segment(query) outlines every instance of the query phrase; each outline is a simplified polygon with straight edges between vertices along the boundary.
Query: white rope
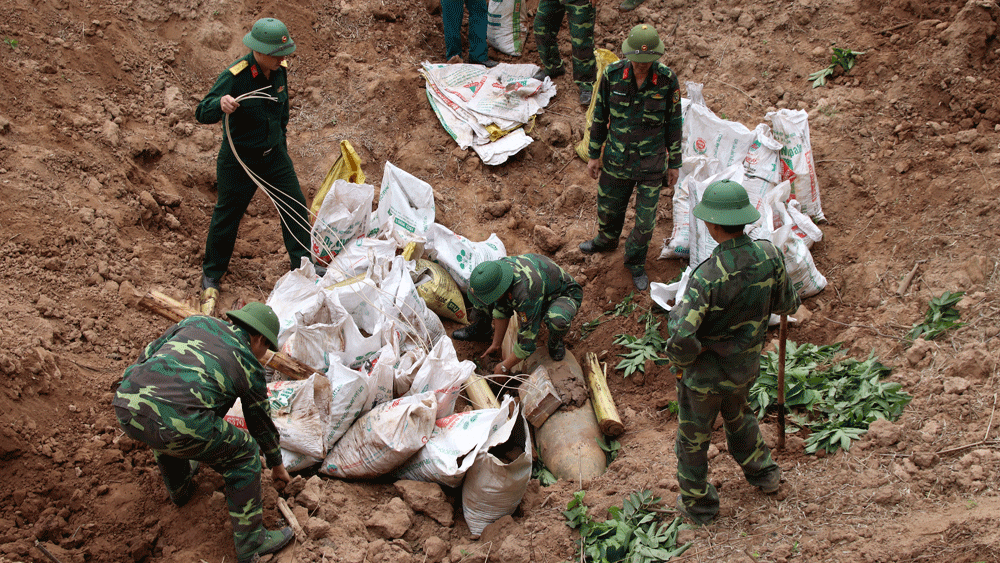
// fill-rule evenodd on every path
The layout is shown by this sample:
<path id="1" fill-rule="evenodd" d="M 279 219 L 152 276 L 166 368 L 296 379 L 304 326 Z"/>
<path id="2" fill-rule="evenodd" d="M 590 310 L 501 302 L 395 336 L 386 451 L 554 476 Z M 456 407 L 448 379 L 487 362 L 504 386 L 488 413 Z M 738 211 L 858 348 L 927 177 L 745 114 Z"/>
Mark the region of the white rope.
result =
<path id="1" fill-rule="evenodd" d="M 302 219 L 302 215 L 294 212 L 293 204 L 302 205 L 290 196 L 283 194 L 248 167 L 237 151 L 230 132 L 229 120 L 230 114 L 226 113 L 224 119 L 224 127 L 230 148 L 238 162 L 257 187 L 264 191 L 278 212 L 279 220 L 284 223 L 286 215 L 281 213 L 283 209 L 289 211 L 288 215 L 307 231 L 311 232 L 311 222 Z M 400 313 L 397 320 L 410 331 L 418 345 L 422 346 L 425 352 L 429 352 L 430 332 L 414 307 L 406 303 L 396 304 L 393 298 L 393 304 Z M 238 103 L 245 100 L 260 99 L 277 102 L 278 98 L 263 91 L 272 86 L 266 86 L 234 98 Z M 353 290 L 364 302 L 387 318 L 390 316 L 377 304 L 372 302 L 357 290 Z M 295 240 L 308 249 L 312 258 L 317 258 L 312 249 L 311 240 L 303 242 L 296 237 Z M 329 256 L 334 256 L 336 252 L 323 241 L 316 241 Z M 400 305 L 404 305 L 410 314 L 409 318 L 421 320 L 419 328 L 411 324 Z M 390 294 L 376 284 L 375 289 L 386 296 Z M 346 279 L 352 277 L 343 270 L 336 270 Z M 310 209 L 305 207 L 306 217 L 313 215 Z M 344 247 L 344 241 L 338 237 L 336 242 Z M 290 233 L 295 237 L 294 232 L 289 228 Z M 278 201 L 283 198 L 290 201 Z"/>

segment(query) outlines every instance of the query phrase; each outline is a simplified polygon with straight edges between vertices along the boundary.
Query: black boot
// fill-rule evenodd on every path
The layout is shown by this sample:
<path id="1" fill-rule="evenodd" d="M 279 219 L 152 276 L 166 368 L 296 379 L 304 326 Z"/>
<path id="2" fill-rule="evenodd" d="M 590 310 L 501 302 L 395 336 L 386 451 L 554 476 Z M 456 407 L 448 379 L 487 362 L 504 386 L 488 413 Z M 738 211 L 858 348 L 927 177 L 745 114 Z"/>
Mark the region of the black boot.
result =
<path id="1" fill-rule="evenodd" d="M 456 330 L 451 334 L 454 340 L 468 341 L 491 342 L 493 335 L 492 319 L 487 315 L 475 309 L 470 312 L 470 324 Z"/>

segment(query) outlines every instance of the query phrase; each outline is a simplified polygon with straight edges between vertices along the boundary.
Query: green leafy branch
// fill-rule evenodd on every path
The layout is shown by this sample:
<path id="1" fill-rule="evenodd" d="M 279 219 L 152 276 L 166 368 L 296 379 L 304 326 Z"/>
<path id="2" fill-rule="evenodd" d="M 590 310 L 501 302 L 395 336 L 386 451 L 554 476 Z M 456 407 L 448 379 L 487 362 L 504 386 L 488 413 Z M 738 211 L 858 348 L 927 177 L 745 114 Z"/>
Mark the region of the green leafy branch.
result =
<path id="1" fill-rule="evenodd" d="M 4 37 L 3 42 L 12 50 L 16 50 L 19 45 L 19 40 L 14 38 Z"/>
<path id="2" fill-rule="evenodd" d="M 961 292 L 946 292 L 930 301 L 923 323 L 913 325 L 912 329 L 907 333 L 906 338 L 911 341 L 921 337 L 926 340 L 930 340 L 953 328 L 963 327 L 965 323 L 958 322 L 960 318 L 960 312 L 955 308 L 965 293 Z"/>
<path id="3" fill-rule="evenodd" d="M 576 491 L 563 514 L 568 520 L 567 525 L 574 529 L 579 529 L 582 555 L 589 561 L 596 563 L 650 563 L 656 561 L 666 561 L 685 552 L 692 544 L 677 545 L 677 535 L 683 520 L 677 516 L 669 522 L 658 522 L 657 507 L 661 500 L 649 491 L 633 492 L 623 503 L 622 507 L 613 506 L 608 509 L 610 519 L 600 522 L 594 520 L 587 514 L 588 508 L 583 501 L 586 491 Z"/>
<path id="4" fill-rule="evenodd" d="M 624 358 L 614 369 L 624 370 L 623 377 L 627 378 L 637 371 L 645 374 L 645 366 L 647 361 L 652 361 L 657 365 L 663 365 L 667 363 L 667 359 L 659 355 L 666 345 L 666 340 L 659 334 L 660 321 L 654 322 L 651 314 L 647 312 L 642 317 L 645 321 L 645 331 L 643 337 L 637 337 L 627 334 L 620 334 L 615 337 L 614 344 L 623 346 L 630 351 L 617 355 Z"/>
<path id="5" fill-rule="evenodd" d="M 604 312 L 596 318 L 583 324 L 581 328 L 581 340 L 590 335 L 599 325 L 608 320 L 601 318 L 607 316 L 628 316 L 636 309 L 637 305 L 634 300 L 634 292 L 630 292 L 622 301 L 615 305 L 613 309 Z"/>
<path id="6" fill-rule="evenodd" d="M 865 54 L 865 52 L 854 51 L 850 49 L 845 49 L 834 47 L 830 65 L 827 67 L 809 75 L 808 79 L 812 82 L 812 87 L 817 88 L 825 85 L 828 77 L 832 77 L 839 66 L 846 75 L 856 64 L 857 57 Z"/>
<path id="7" fill-rule="evenodd" d="M 532 466 L 532 473 L 531 478 L 539 480 L 540 486 L 550 486 L 556 483 L 558 480 L 544 464 L 537 450 Z"/>
<path id="8" fill-rule="evenodd" d="M 840 448 L 849 450 L 851 442 L 866 433 L 870 424 L 878 419 L 896 420 L 913 397 L 903 391 L 900 383 L 881 381 L 892 372 L 872 355 L 865 362 L 846 357 L 839 343 L 821 346 L 788 342 L 786 346 L 785 391 L 785 405 L 790 409 L 799 409 L 799 415 L 793 412 L 790 417 L 794 424 L 809 430 L 811 434 L 806 440 L 806 453 L 814 453 L 820 449 L 831 453 Z M 752 408 L 758 409 L 758 416 L 763 417 L 768 407 L 776 403 L 778 358 L 776 353 L 770 352 L 761 358 L 761 373 L 749 393 L 749 401 Z"/>

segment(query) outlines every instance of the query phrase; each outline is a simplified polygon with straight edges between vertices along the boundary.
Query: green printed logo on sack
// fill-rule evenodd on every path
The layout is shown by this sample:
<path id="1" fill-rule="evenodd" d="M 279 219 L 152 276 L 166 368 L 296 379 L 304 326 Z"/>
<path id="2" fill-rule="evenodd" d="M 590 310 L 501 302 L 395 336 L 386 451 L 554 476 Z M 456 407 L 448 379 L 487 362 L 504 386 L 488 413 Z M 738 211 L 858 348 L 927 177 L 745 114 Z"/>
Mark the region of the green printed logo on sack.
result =
<path id="1" fill-rule="evenodd" d="M 466 257 L 466 252 L 464 249 L 455 257 L 460 269 L 465 269 L 468 264 L 468 260 Z"/>

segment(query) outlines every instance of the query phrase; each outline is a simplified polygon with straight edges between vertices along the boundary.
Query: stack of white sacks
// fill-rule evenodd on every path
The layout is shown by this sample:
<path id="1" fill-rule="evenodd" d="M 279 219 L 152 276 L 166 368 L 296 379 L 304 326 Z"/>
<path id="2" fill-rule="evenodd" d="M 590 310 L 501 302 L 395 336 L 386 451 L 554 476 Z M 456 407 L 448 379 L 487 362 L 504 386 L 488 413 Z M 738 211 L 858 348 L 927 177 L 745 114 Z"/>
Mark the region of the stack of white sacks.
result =
<path id="1" fill-rule="evenodd" d="M 783 109 L 766 115 L 772 126 L 762 123 L 752 130 L 739 123 L 719 118 L 704 103 L 701 84 L 687 82 L 688 98 L 682 99 L 683 125 L 683 163 L 678 184 L 673 195 L 673 230 L 670 240 L 665 240 L 659 259 L 686 258 L 690 262 L 679 283 L 668 285 L 652 283 L 651 295 L 663 307 L 683 289 L 692 269 L 709 257 L 716 245 L 702 221 L 690 214 L 712 182 L 727 179 L 738 182 L 746 188 L 751 202 L 761 213 L 761 218 L 746 230 L 752 238 L 771 240 L 783 253 L 788 274 L 801 298 L 818 294 L 826 286 L 827 280 L 816 268 L 809 249 L 822 238 L 822 233 L 814 221 L 824 221 L 809 135 L 807 112 Z"/>
<path id="2" fill-rule="evenodd" d="M 450 487 L 462 487 L 465 518 L 474 534 L 517 507 L 530 479 L 532 449 L 526 423 L 511 400 L 499 408 L 455 413 L 456 398 L 475 370 L 473 361 L 460 361 L 438 315 L 429 309 L 414 283 L 415 262 L 397 254 L 410 242 L 423 243 L 428 257 L 446 269 L 464 291 L 472 270 L 479 262 L 506 257 L 506 250 L 497 236 L 475 243 L 434 222 L 433 192 L 431 186 L 387 162 L 376 212 L 371 212 L 375 187 L 337 180 L 326 197 L 313 228 L 313 242 L 320 241 L 331 258 L 325 277 L 319 278 L 309 262 L 280 278 L 267 301 L 280 320 L 280 350 L 320 371 L 305 381 L 269 383 L 272 415 L 280 431 L 283 460 L 290 472 L 317 466 L 320 473 L 339 478 L 371 478 L 390 474 L 402 478 L 435 482 Z M 523 453 L 514 462 L 491 455 L 490 447 L 513 444 Z M 242 415 L 238 404 L 228 418 L 240 425 Z"/>

